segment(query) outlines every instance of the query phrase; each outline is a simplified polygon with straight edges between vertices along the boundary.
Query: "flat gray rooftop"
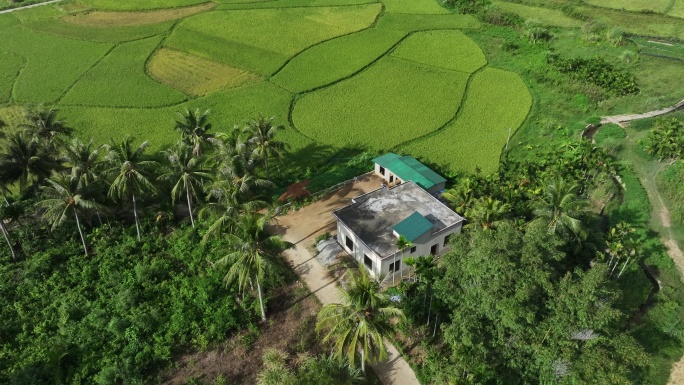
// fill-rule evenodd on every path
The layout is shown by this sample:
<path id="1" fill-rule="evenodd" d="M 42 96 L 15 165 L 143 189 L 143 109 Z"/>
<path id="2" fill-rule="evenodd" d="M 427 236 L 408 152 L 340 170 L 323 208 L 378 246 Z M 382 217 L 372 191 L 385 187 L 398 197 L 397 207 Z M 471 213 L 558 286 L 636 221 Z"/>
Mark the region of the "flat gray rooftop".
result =
<path id="1" fill-rule="evenodd" d="M 355 198 L 355 202 L 332 213 L 345 225 L 352 231 L 369 247 L 383 258 L 390 256 L 398 251 L 396 244 L 397 238 L 393 233 L 393 227 L 415 212 L 419 213 L 435 225 L 430 233 L 434 233 L 463 221 L 463 218 L 450 209 L 426 191 L 414 183 L 409 181 L 392 188 L 382 188 Z"/>

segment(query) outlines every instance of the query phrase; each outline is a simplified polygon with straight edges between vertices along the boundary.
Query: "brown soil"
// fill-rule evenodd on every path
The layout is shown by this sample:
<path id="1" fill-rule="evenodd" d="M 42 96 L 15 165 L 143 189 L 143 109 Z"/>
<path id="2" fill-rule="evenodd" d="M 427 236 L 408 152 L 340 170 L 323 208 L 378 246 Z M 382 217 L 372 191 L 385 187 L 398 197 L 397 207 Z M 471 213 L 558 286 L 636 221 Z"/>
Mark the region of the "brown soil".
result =
<path id="1" fill-rule="evenodd" d="M 308 353 L 315 354 L 322 352 L 313 327 L 320 306 L 316 300 L 299 282 L 282 289 L 279 295 L 270 301 L 267 314 L 270 318 L 266 323 L 260 326 L 259 336 L 249 348 L 245 343 L 245 332 L 235 336 L 209 350 L 184 354 L 175 359 L 175 368 L 163 373 L 163 383 L 169 385 L 183 385 L 194 379 L 206 384 L 212 384 L 218 376 L 222 375 L 228 384 L 255 384 L 257 375 L 262 368 L 262 355 L 268 349 L 274 348 L 294 353 L 303 347 Z"/>
<path id="2" fill-rule="evenodd" d="M 211 2 L 190 7 L 168 9 L 140 12 L 114 12 L 96 11 L 78 14 L 64 17 L 63 21 L 74 24 L 86 26 L 101 27 L 134 26 L 154 24 L 162 22 L 175 20 L 206 11 L 214 7 L 216 4 Z"/>

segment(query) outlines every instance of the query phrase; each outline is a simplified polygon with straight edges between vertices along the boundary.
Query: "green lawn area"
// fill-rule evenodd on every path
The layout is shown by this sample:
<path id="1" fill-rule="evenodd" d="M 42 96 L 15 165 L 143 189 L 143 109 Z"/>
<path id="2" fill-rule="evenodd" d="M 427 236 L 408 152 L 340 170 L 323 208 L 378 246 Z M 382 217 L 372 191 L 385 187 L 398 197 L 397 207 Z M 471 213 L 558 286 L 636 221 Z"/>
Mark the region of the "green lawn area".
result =
<path id="1" fill-rule="evenodd" d="M 185 19 L 164 44 L 168 47 L 212 59 L 241 68 L 264 74 L 271 74 L 284 64 L 288 58 L 313 45 L 334 37 L 357 31 L 370 26 L 380 11 L 380 4 L 337 7 L 322 7 L 250 10 L 216 11 L 205 13 Z M 287 39 L 277 39 L 276 36 L 287 36 Z"/>
<path id="2" fill-rule="evenodd" d="M 597 6 L 618 9 L 623 9 L 629 11 L 644 11 L 644 10 L 658 13 L 662 13 L 666 11 L 670 4 L 674 0 L 650 0 L 646 1 L 642 0 L 585 0 L 585 2 Z"/>
<path id="3" fill-rule="evenodd" d="M 471 73 L 487 64 L 484 54 L 476 43 L 459 31 L 451 30 L 441 30 L 437 31 L 416 32 L 404 41 L 393 51 L 392 56 L 440 68 Z"/>
<path id="4" fill-rule="evenodd" d="M 465 100 L 456 120 L 434 134 L 400 147 L 401 152 L 408 153 L 453 172 L 465 171 L 473 172 L 477 166 L 485 173 L 494 172 L 498 166 L 500 153 L 506 142 L 509 130 L 513 131 L 522 124 L 527 116 L 532 103 L 531 95 L 521 78 L 515 73 L 492 68 L 487 68 L 475 74 L 469 85 Z"/>
<path id="5" fill-rule="evenodd" d="M 405 33 L 397 31 L 389 31 L 377 29 L 368 29 L 363 31 L 341 37 L 318 44 L 296 56 L 271 79 L 271 81 L 294 92 L 302 92 L 326 85 L 349 76 L 364 68 L 387 52 L 404 37 Z"/>
<path id="6" fill-rule="evenodd" d="M 430 0 L 382 0 L 386 7 L 387 12 L 394 13 L 417 14 L 448 14 L 452 12 L 439 5 L 436 1 Z"/>
<path id="7" fill-rule="evenodd" d="M 0 53 L 0 103 L 6 103 L 10 101 L 10 97 L 14 82 L 19 72 L 24 64 L 23 58 L 15 54 L 9 53 Z"/>
<path id="8" fill-rule="evenodd" d="M 61 101 L 64 105 L 75 105 L 109 107 L 156 107 L 177 104 L 187 99 L 184 94 L 169 87 L 153 80 L 145 72 L 145 64 L 148 58 L 162 40 L 158 37 L 145 39 L 122 44 L 116 47 L 74 84 Z"/>
<path id="9" fill-rule="evenodd" d="M 81 0 L 80 2 L 93 8 L 106 10 L 125 11 L 151 10 L 156 9 L 171 8 L 189 6 L 208 2 L 205 0 L 147 0 L 143 1 L 135 0 Z"/>
<path id="10" fill-rule="evenodd" d="M 443 70 L 394 58 L 385 58 L 357 76 L 326 88 L 307 94 L 297 101 L 292 117 L 295 126 L 306 135 L 320 142 L 337 146 L 348 145 L 377 150 L 388 149 L 406 141 L 434 131 L 452 117 L 461 101 L 468 76 L 459 72 Z"/>
<path id="11" fill-rule="evenodd" d="M 494 1 L 495 5 L 502 10 L 516 14 L 526 20 L 532 20 L 542 24 L 552 26 L 573 28 L 582 26 L 585 22 L 569 17 L 560 10 L 531 6 L 523 4 L 506 2 L 504 1 Z"/>

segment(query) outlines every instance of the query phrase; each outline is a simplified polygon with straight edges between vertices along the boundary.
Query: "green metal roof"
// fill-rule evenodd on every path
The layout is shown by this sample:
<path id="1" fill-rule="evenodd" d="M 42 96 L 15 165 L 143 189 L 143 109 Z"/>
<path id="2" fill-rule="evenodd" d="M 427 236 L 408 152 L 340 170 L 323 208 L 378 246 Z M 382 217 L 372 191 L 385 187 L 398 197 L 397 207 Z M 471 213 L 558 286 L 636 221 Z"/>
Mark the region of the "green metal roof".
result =
<path id="1" fill-rule="evenodd" d="M 429 231 L 433 228 L 433 224 L 418 212 L 415 212 L 392 228 L 399 234 L 404 236 L 408 241 L 412 242 L 419 238 L 422 235 Z"/>
<path id="2" fill-rule="evenodd" d="M 393 153 L 389 153 L 372 160 L 372 161 L 389 170 L 399 178 L 404 181 L 412 181 L 425 189 L 429 189 L 436 185 L 444 182 L 447 180 L 430 169 L 411 156 L 400 156 Z"/>

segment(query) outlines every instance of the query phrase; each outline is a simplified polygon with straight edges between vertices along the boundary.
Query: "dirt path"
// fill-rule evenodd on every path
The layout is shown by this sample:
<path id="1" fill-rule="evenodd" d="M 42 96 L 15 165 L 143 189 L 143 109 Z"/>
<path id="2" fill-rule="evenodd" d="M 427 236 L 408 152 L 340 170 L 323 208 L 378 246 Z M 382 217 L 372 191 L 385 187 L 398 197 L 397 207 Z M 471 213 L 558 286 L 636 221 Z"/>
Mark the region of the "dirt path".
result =
<path id="1" fill-rule="evenodd" d="M 292 211 L 278 218 L 277 222 L 272 225 L 274 232 L 282 235 L 284 239 L 295 244 L 295 248 L 285 252 L 285 256 L 292 264 L 296 272 L 323 305 L 330 303 L 340 303 L 336 280 L 329 275 L 327 271 L 314 257 L 308 249 L 312 244 L 315 237 L 326 232 L 336 232 L 336 224 L 332 215 L 333 211 L 351 203 L 351 199 L 364 193 L 372 191 L 380 187 L 381 179 L 374 176 L 368 176 L 359 179 L 356 183 L 343 187 L 318 201 L 296 211 Z M 389 359 L 372 367 L 383 384 L 388 385 L 420 385 L 413 371 L 409 365 L 392 344 L 386 342 Z"/>
<path id="2" fill-rule="evenodd" d="M 622 123 L 626 123 L 630 121 L 654 117 L 660 116 L 677 110 L 683 108 L 684 108 L 684 99 L 678 103 L 672 106 L 659 110 L 652 111 L 640 114 L 634 114 L 618 115 L 603 117 L 601 120 L 601 124 L 615 123 L 616 124 L 621 125 Z"/>
<path id="3" fill-rule="evenodd" d="M 55 3 L 62 1 L 63 0 L 52 0 L 50 1 L 45 2 L 14 8 L 0 11 L 0 15 L 1 14 L 9 13 L 25 9 L 27 9 L 44 5 Z"/>

